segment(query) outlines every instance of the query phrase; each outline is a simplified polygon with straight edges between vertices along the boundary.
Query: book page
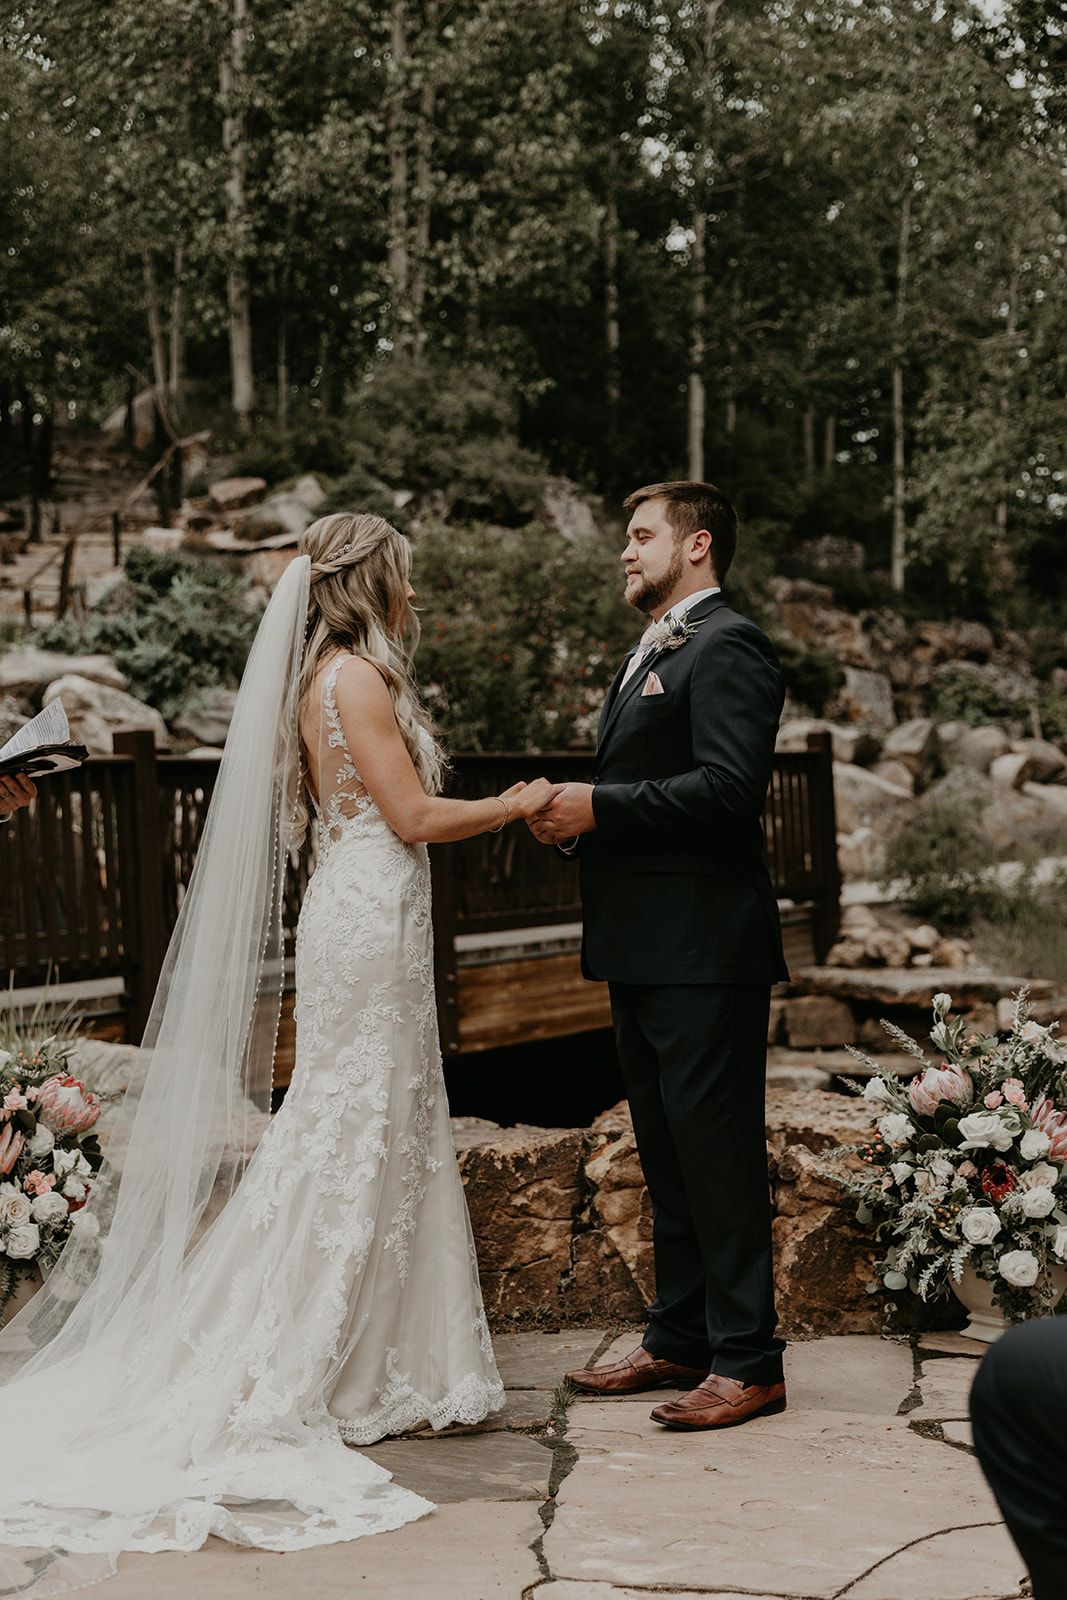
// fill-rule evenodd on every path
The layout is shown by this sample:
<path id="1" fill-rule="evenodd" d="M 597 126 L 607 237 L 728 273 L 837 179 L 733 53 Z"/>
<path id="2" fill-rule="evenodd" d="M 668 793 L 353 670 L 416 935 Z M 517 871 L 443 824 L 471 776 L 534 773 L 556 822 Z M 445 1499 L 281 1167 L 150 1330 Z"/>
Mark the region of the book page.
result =
<path id="1" fill-rule="evenodd" d="M 61 744 L 69 740 L 70 736 L 68 720 L 61 699 L 57 698 L 21 728 L 0 750 L 0 761 L 22 755 L 42 746 Z"/>

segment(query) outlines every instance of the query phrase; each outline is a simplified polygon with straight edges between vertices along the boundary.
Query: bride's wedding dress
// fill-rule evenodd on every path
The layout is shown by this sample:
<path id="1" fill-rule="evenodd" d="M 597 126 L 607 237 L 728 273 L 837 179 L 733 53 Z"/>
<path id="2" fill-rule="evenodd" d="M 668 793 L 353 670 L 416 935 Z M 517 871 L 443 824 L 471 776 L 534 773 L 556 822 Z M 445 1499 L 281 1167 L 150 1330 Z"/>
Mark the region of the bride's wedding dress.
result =
<path id="1" fill-rule="evenodd" d="M 107 1576 L 122 1550 L 196 1549 L 210 1533 L 273 1550 L 292 1550 L 396 1527 L 433 1509 L 352 1448 L 423 1423 L 477 1422 L 504 1400 L 481 1302 L 472 1236 L 450 1135 L 434 1005 L 429 867 L 426 847 L 401 841 L 362 789 L 346 746 L 334 695 L 343 656 L 327 669 L 322 688 L 320 856 L 301 911 L 297 944 L 297 1051 L 291 1087 L 228 1202 L 191 1252 L 173 1254 L 178 1286 L 169 1300 L 168 1262 L 125 1262 L 126 1286 L 113 1307 L 87 1294 L 68 1321 L 90 1322 L 73 1341 L 68 1327 L 0 1393 L 0 1432 L 9 1466 L 0 1508 L 0 1589 L 39 1596 Z M 155 1152 L 170 1163 L 184 1136 L 176 1129 Z"/>

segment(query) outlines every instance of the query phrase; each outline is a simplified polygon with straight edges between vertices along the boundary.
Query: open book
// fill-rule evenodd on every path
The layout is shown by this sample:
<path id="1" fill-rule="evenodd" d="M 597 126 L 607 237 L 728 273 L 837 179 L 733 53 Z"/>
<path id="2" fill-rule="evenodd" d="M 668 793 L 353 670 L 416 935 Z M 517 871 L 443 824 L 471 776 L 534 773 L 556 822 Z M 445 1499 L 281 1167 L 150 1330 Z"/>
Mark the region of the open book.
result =
<path id="1" fill-rule="evenodd" d="M 57 698 L 21 728 L 0 750 L 0 775 L 22 773 L 32 778 L 77 767 L 88 758 L 88 749 L 71 741 L 68 720 L 61 701 Z"/>

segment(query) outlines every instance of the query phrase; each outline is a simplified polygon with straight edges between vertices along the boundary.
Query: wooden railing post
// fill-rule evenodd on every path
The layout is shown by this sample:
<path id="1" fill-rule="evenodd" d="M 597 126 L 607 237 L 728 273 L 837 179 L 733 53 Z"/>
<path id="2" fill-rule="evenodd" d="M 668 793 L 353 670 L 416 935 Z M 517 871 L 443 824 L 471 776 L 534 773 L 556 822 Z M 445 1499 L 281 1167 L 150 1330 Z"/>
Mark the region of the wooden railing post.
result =
<path id="1" fill-rule="evenodd" d="M 841 875 L 838 860 L 835 798 L 834 794 L 832 738 L 827 730 L 818 730 L 807 735 L 807 749 L 821 758 L 813 766 L 810 779 L 810 818 L 813 851 L 822 888 L 812 927 L 816 961 L 821 964 L 836 939 L 840 925 L 840 905 Z"/>
<path id="2" fill-rule="evenodd" d="M 442 1054 L 446 1061 L 460 1052 L 458 984 L 456 965 L 455 940 L 457 917 L 454 848 L 450 843 L 430 845 L 434 949 L 434 973 L 439 1031 Z"/>
<path id="3" fill-rule="evenodd" d="M 137 948 L 126 953 L 131 962 L 129 1005 L 127 1015 L 127 1037 L 131 1043 L 140 1043 L 150 1010 L 168 941 L 163 889 L 163 859 L 159 825 L 159 793 L 154 736 L 152 729 L 130 728 L 113 732 L 114 754 L 133 757 L 132 804 L 133 836 L 124 855 L 131 865 L 133 898 L 136 909 Z M 131 883 L 130 877 L 124 875 L 124 886 Z"/>

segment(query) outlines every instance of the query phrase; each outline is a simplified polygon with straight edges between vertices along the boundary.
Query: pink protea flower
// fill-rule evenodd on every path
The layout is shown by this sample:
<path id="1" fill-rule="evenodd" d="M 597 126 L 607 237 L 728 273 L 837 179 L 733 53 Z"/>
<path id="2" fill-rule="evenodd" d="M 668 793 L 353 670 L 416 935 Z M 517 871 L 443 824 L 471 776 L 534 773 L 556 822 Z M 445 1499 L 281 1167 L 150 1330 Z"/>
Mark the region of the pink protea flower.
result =
<path id="1" fill-rule="evenodd" d="M 932 1116 L 942 1101 L 948 1101 L 961 1108 L 970 1104 L 974 1094 L 972 1082 L 968 1074 L 959 1066 L 943 1064 L 940 1068 L 928 1068 L 911 1082 L 908 1089 L 908 1099 L 914 1111 L 921 1115 Z"/>
<path id="2" fill-rule="evenodd" d="M 71 1076 L 56 1076 L 45 1081 L 39 1088 L 36 1095 L 38 1116 L 53 1133 L 58 1135 L 85 1132 L 94 1125 L 101 1113 L 102 1107 L 96 1096 L 85 1088 L 84 1084 Z"/>
<path id="3" fill-rule="evenodd" d="M 1004 1098 L 1010 1103 L 1020 1109 L 1025 1110 L 1029 1109 L 1024 1087 L 1021 1081 L 1016 1079 L 1009 1079 L 1002 1086 Z"/>
<path id="4" fill-rule="evenodd" d="M 1048 1136 L 1051 1142 L 1047 1160 L 1059 1166 L 1067 1161 L 1067 1116 L 1056 1108 L 1048 1098 L 1043 1096 L 1035 1104 L 1031 1113 L 1034 1127 Z"/>
<path id="5" fill-rule="evenodd" d="M 9 1174 L 12 1170 L 21 1153 L 24 1143 L 24 1137 L 22 1133 L 16 1131 L 9 1122 L 0 1126 L 0 1176 Z"/>

